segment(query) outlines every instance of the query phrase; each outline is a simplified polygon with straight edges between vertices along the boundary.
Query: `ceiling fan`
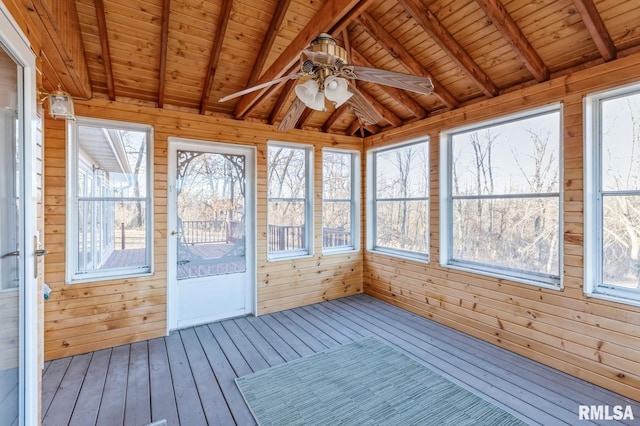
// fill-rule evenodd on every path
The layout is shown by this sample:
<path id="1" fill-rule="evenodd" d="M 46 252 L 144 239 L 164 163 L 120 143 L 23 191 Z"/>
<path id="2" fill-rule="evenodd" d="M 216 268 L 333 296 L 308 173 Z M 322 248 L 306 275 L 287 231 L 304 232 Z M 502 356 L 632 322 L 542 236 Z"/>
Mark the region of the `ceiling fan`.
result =
<path id="1" fill-rule="evenodd" d="M 346 102 L 363 124 L 374 124 L 382 119 L 380 113 L 368 103 L 364 97 L 350 81 L 361 80 L 425 94 L 431 94 L 433 89 L 432 81 L 427 77 L 419 76 L 349 64 L 347 51 L 336 43 L 335 39 L 328 34 L 322 33 L 313 40 L 308 48 L 301 50 L 301 71 L 245 89 L 222 98 L 218 101 L 223 102 L 287 80 L 296 79 L 303 81 L 295 87 L 296 97 L 280 124 L 277 130 L 284 131 L 294 128 L 305 107 L 320 111 L 326 111 L 327 101 L 336 108 Z"/>

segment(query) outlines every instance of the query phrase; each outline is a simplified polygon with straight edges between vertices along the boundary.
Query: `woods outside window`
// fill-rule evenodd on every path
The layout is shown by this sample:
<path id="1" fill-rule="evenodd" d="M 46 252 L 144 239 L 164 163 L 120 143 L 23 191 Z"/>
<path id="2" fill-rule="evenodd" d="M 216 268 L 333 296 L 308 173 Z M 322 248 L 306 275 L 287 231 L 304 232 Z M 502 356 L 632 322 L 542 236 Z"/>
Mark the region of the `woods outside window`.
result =
<path id="1" fill-rule="evenodd" d="M 443 266 L 451 267 L 551 288 L 561 288 L 562 221 L 561 223 L 561 109 L 557 105 L 498 119 L 494 121 L 452 130 L 441 134 L 441 262 Z"/>
<path id="2" fill-rule="evenodd" d="M 268 258 L 272 260 L 280 258 L 287 258 L 311 254 L 312 240 L 312 198 L 311 194 L 312 182 L 311 166 L 313 162 L 312 157 L 312 147 L 292 144 L 269 143 L 268 148 L 267 212 L 268 224 L 267 236 Z"/>
<path id="3" fill-rule="evenodd" d="M 323 250 L 327 253 L 355 250 L 358 246 L 359 214 L 358 202 L 359 196 L 359 175 L 360 169 L 358 152 L 354 152 L 338 150 L 323 150 L 323 159 Z"/>
<path id="4" fill-rule="evenodd" d="M 423 139 L 419 141 L 369 152 L 369 165 L 370 199 L 371 207 L 368 220 L 370 230 L 369 243 L 369 250 L 418 260 L 429 261 L 429 162 L 428 141 Z"/>
<path id="5" fill-rule="evenodd" d="M 640 84 L 592 95 L 585 99 L 585 227 L 584 231 L 585 257 L 585 291 L 588 295 L 636 305 L 640 305 Z"/>

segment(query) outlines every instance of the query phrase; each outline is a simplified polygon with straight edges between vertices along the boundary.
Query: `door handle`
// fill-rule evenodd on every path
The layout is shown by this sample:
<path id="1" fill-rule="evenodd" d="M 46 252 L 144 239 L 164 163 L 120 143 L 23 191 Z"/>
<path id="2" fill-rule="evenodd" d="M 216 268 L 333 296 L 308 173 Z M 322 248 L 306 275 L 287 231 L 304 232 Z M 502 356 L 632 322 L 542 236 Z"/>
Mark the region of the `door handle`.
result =
<path id="1" fill-rule="evenodd" d="M 0 259 L 2 259 L 13 256 L 19 256 L 20 253 L 17 249 L 16 251 L 10 252 L 5 254 L 0 257 Z"/>
<path id="2" fill-rule="evenodd" d="M 37 249 L 39 250 L 35 250 L 35 255 L 38 256 L 42 256 L 48 254 L 48 250 L 44 249 Z"/>
<path id="3" fill-rule="evenodd" d="M 181 232 L 177 231 L 172 231 L 170 234 L 171 236 L 178 235 L 178 236 L 181 235 Z"/>

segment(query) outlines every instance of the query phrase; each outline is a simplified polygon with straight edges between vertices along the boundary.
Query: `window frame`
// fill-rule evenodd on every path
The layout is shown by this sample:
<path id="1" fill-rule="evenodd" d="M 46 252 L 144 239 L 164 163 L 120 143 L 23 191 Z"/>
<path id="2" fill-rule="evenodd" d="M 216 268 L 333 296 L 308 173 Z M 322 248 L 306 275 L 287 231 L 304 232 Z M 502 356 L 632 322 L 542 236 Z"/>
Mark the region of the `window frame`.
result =
<path id="1" fill-rule="evenodd" d="M 322 169 L 324 173 L 324 160 L 326 152 L 341 154 L 349 154 L 351 157 L 351 196 L 350 200 L 344 199 L 325 199 L 324 186 L 324 176 L 323 174 L 322 193 L 322 229 L 324 233 L 324 207 L 325 201 L 332 202 L 350 202 L 350 212 L 351 244 L 343 246 L 329 247 L 324 247 L 324 234 L 322 238 L 322 254 L 333 254 L 349 252 L 356 252 L 360 250 L 360 199 L 361 195 L 360 188 L 360 151 L 331 148 L 323 148 L 322 153 Z"/>
<path id="2" fill-rule="evenodd" d="M 270 224 L 269 217 L 270 213 L 269 204 L 272 199 L 269 196 L 269 182 L 268 178 L 269 162 L 269 149 L 273 147 L 279 147 L 291 149 L 299 149 L 304 151 L 305 163 L 305 196 L 304 200 L 305 210 L 305 230 L 304 234 L 305 240 L 305 247 L 302 249 L 286 250 L 273 252 L 269 250 L 269 236 L 267 232 L 266 245 L 267 261 L 276 261 L 308 257 L 313 256 L 313 251 L 314 243 L 313 238 L 314 224 L 313 220 L 314 214 L 313 210 L 314 206 L 313 197 L 314 146 L 311 145 L 269 140 L 267 143 L 267 169 L 266 221 L 267 231 Z M 283 198 L 280 200 L 299 200 L 292 198 Z"/>
<path id="3" fill-rule="evenodd" d="M 151 125 L 83 117 L 76 117 L 76 120 L 67 122 L 67 136 L 66 189 L 67 193 L 66 204 L 65 280 L 66 284 L 77 284 L 97 282 L 115 279 L 149 276 L 154 275 L 154 253 L 153 236 L 154 224 L 153 220 L 154 194 L 153 184 L 154 180 L 154 133 Z M 78 239 L 79 235 L 78 194 L 78 183 L 76 178 L 83 169 L 79 155 L 78 128 L 83 125 L 97 127 L 114 128 L 147 133 L 146 149 L 147 153 L 146 164 L 146 197 L 140 197 L 145 207 L 145 218 L 147 231 L 145 241 L 147 265 L 124 268 L 79 272 L 77 255 L 73 254 L 79 251 Z M 88 174 L 85 178 L 85 186 L 89 180 Z M 93 198 L 104 198 L 98 197 L 93 193 Z M 92 177 L 92 182 L 98 181 Z M 126 197 L 129 201 L 132 197 Z"/>
<path id="4" fill-rule="evenodd" d="M 442 267 L 473 273 L 554 290 L 562 290 L 564 286 L 563 261 L 564 246 L 563 239 L 564 232 L 563 207 L 564 190 L 563 151 L 563 107 L 560 102 L 548 105 L 498 117 L 494 119 L 483 121 L 446 130 L 440 133 L 440 257 L 440 263 Z M 553 112 L 559 112 L 558 171 L 558 191 L 556 196 L 555 193 L 503 194 L 496 197 L 479 195 L 475 197 L 462 196 L 454 197 L 452 180 L 453 164 L 452 140 L 455 135 L 472 131 L 478 131 L 496 126 L 515 122 L 547 114 Z M 518 199 L 531 198 L 554 198 L 558 196 L 558 257 L 559 267 L 557 276 L 492 265 L 473 261 L 458 260 L 453 257 L 453 199 L 501 199 L 514 198 Z"/>
<path id="5" fill-rule="evenodd" d="M 373 253 L 377 253 L 399 258 L 428 264 L 430 262 L 431 244 L 430 238 L 431 220 L 430 214 L 431 192 L 431 176 L 427 175 L 427 196 L 414 198 L 401 198 L 385 199 L 385 201 L 427 201 L 427 217 L 426 232 L 428 240 L 426 253 L 422 253 L 377 245 L 377 205 L 378 201 L 377 194 L 377 155 L 381 153 L 392 151 L 414 145 L 425 143 L 427 152 L 427 163 L 426 165 L 427 173 L 430 173 L 431 154 L 430 150 L 431 142 L 429 135 L 419 137 L 398 143 L 378 148 L 370 149 L 367 153 L 367 207 L 366 221 L 367 225 L 367 251 Z"/>
<path id="6" fill-rule="evenodd" d="M 584 280 L 583 291 L 586 296 L 640 307 L 640 289 L 627 289 L 605 284 L 603 278 L 604 213 L 604 196 L 609 195 L 627 195 L 640 196 L 640 190 L 614 191 L 604 191 L 602 187 L 603 175 L 602 171 L 603 165 L 602 151 L 603 147 L 602 132 L 602 102 L 608 100 L 640 94 L 640 83 L 634 83 L 607 90 L 586 95 L 583 101 L 583 117 L 584 140 L 583 150 L 584 208 Z"/>

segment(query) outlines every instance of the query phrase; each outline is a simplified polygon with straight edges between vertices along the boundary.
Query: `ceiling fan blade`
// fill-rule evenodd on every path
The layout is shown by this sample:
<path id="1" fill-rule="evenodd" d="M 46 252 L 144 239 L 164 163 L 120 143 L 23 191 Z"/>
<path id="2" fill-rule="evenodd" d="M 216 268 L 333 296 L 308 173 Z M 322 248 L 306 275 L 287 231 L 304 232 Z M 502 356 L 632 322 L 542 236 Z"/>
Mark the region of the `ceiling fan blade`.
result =
<path id="1" fill-rule="evenodd" d="M 276 84 L 280 83 L 287 80 L 300 78 L 305 73 L 296 73 L 276 79 L 254 86 L 235 93 L 231 94 L 219 99 L 219 102 L 225 102 L 228 100 L 245 95 L 246 94 Z"/>
<path id="2" fill-rule="evenodd" d="M 428 77 L 419 76 L 384 70 L 354 65 L 353 67 L 356 79 L 376 83 L 393 87 L 400 89 L 426 94 L 431 94 L 433 90 L 433 85 L 431 81 Z"/>
<path id="3" fill-rule="evenodd" d="M 371 105 L 357 89 L 351 86 L 348 90 L 353 93 L 347 103 L 358 117 L 364 124 L 375 124 L 383 119 L 382 115 L 374 108 Z"/>
<path id="4" fill-rule="evenodd" d="M 297 96 L 285 114 L 278 128 L 278 131 L 286 131 L 294 128 L 301 116 L 306 106 Z"/>

